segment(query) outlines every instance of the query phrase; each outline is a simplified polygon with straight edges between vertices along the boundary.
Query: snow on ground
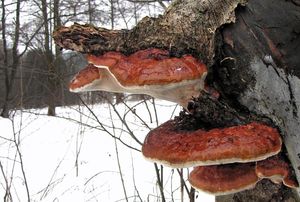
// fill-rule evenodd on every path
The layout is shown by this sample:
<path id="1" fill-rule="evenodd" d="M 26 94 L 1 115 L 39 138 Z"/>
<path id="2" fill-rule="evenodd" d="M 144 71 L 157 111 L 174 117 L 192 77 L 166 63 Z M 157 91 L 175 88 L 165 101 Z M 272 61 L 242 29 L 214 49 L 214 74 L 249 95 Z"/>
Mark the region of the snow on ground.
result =
<path id="1" fill-rule="evenodd" d="M 9 183 L 12 178 L 11 191 L 14 201 L 27 201 L 25 184 L 21 169 L 21 163 L 13 140 L 19 141 L 19 148 L 22 155 L 23 164 L 30 195 L 32 201 L 76 202 L 113 201 L 125 201 L 125 193 L 130 201 L 159 201 L 159 190 L 156 184 L 156 176 L 153 163 L 146 161 L 140 152 L 128 147 L 111 137 L 108 133 L 119 138 L 126 144 L 139 150 L 141 146 L 128 134 L 128 127 L 139 141 L 143 142 L 145 136 L 149 130 L 145 124 L 151 129 L 168 120 L 179 112 L 180 108 L 165 101 L 157 101 L 156 107 L 157 115 L 157 121 L 155 115 L 154 105 L 147 101 L 147 108 L 145 103 L 133 102 L 127 104 L 134 107 L 135 113 L 130 112 L 124 104 L 117 105 L 116 109 L 121 117 L 125 119 L 127 126 L 120 121 L 112 106 L 106 104 L 90 106 L 92 113 L 86 107 L 77 106 L 57 108 L 58 117 L 47 117 L 45 109 L 17 111 L 12 121 L 7 119 L 0 119 L 0 159 L 2 170 L 0 174 L 0 198 L 4 197 L 6 186 L 4 175 Z M 180 193 L 178 172 L 164 166 L 164 187 L 167 201 L 180 201 Z M 199 195 L 197 200 L 206 202 L 214 201 L 214 197 L 201 193 L 196 193 Z M 118 152 L 125 190 L 123 190 L 117 158 L 116 145 Z M 186 192 L 184 201 L 188 201 Z M 187 170 L 184 177 L 187 178 Z"/>

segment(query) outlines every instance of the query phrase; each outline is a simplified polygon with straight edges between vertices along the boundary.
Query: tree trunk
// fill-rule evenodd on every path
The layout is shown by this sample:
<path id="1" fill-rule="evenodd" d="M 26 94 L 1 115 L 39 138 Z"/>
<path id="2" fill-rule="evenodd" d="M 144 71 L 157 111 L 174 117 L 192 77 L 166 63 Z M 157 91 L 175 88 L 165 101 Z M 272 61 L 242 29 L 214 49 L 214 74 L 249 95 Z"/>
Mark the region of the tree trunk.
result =
<path id="1" fill-rule="evenodd" d="M 49 22 L 47 7 L 47 1 L 45 0 L 41 0 L 42 6 L 42 12 L 44 23 L 44 38 L 45 58 L 46 63 L 47 61 L 48 71 L 48 87 L 47 91 L 48 100 L 47 98 L 48 111 L 48 115 L 50 116 L 54 116 L 55 114 L 55 92 L 56 88 L 55 83 L 55 78 L 56 74 L 55 73 L 53 60 L 53 56 L 51 48 L 50 39 Z"/>
<path id="2" fill-rule="evenodd" d="M 8 63 L 8 54 L 6 36 L 6 9 L 5 5 L 4 0 L 2 0 L 2 25 L 1 23 L 2 29 L 2 35 L 3 53 L 3 72 L 5 77 L 4 80 L 5 91 L 3 92 L 5 93 L 3 102 L 4 102 L 3 106 L 2 107 L 1 116 L 4 117 L 8 117 L 8 103 L 9 89 L 8 91 L 9 82 Z"/>
<path id="3" fill-rule="evenodd" d="M 223 47 L 221 48 L 220 59 L 225 58 L 234 58 L 234 64 L 228 65 L 224 65 L 215 70 L 218 80 L 223 92 L 226 92 L 226 96 L 232 96 L 236 97 L 239 104 L 258 114 L 264 115 L 272 120 L 280 129 L 288 156 L 299 180 L 300 175 L 299 171 L 300 165 L 299 153 L 300 154 L 299 139 L 300 135 L 300 90 L 300 73 L 299 69 L 300 65 L 300 5 L 292 1 L 250 0 L 246 7 L 237 9 L 236 14 L 237 19 L 235 24 L 227 25 L 222 29 Z M 269 198 L 259 197 L 264 195 L 256 191 L 237 194 L 231 196 L 229 200 L 217 200 L 220 201 L 242 201 L 237 199 L 248 197 L 249 201 L 271 201 L 273 196 L 273 201 L 293 201 L 282 188 L 262 183 L 259 187 L 263 190 L 270 190 L 274 189 L 273 194 L 269 194 Z M 276 198 L 278 191 L 282 192 L 282 198 Z M 221 64 L 227 62 L 223 60 Z M 300 198 L 294 200 L 300 201 Z"/>
<path id="4" fill-rule="evenodd" d="M 9 111 L 11 107 L 9 106 L 11 103 L 10 96 L 12 92 L 16 75 L 19 64 L 20 57 L 19 56 L 18 52 L 18 48 L 20 32 L 20 7 L 21 1 L 19 0 L 16 3 L 15 27 L 14 36 L 14 40 L 12 50 L 12 61 L 10 65 L 8 59 L 8 54 L 6 38 L 6 25 L 5 7 L 4 0 L 2 0 L 2 38 L 3 42 L 4 60 L 4 65 L 5 89 L 4 102 L 0 116 L 5 117 L 9 117 Z"/>
<path id="5" fill-rule="evenodd" d="M 119 31 L 93 27 L 88 25 L 83 26 L 76 24 L 70 28 L 62 27 L 54 33 L 54 39 L 59 46 L 85 53 L 101 54 L 106 51 L 115 50 L 128 54 L 138 50 L 153 47 L 167 49 L 176 57 L 188 52 L 201 60 L 209 66 L 208 84 L 215 87 L 220 93 L 220 103 L 224 103 L 232 109 L 227 115 L 225 111 L 214 111 L 214 108 L 203 106 L 206 111 L 199 111 L 203 117 L 207 116 L 207 122 L 210 117 L 206 114 L 218 114 L 225 118 L 222 123 L 215 124 L 213 119 L 210 126 L 230 125 L 235 123 L 226 121 L 226 116 L 232 116 L 237 113 L 249 120 L 269 120 L 278 127 L 284 140 L 283 152 L 287 153 L 299 181 L 300 177 L 300 137 L 300 110 L 300 72 L 298 68 L 300 64 L 300 23 L 299 18 L 300 10 L 299 1 L 295 0 L 290 1 L 280 0 L 276 1 L 268 0 L 263 1 L 251 0 L 248 3 L 244 0 L 215 0 L 211 1 L 189 0 L 177 0 L 172 3 L 163 16 L 155 19 L 146 17 L 132 30 Z M 253 190 L 246 191 L 226 197 L 218 197 L 217 201 L 298 201 L 299 189 L 294 192 L 280 185 L 274 185 L 262 180 Z M 206 97 L 201 98 L 203 103 L 210 104 Z"/>

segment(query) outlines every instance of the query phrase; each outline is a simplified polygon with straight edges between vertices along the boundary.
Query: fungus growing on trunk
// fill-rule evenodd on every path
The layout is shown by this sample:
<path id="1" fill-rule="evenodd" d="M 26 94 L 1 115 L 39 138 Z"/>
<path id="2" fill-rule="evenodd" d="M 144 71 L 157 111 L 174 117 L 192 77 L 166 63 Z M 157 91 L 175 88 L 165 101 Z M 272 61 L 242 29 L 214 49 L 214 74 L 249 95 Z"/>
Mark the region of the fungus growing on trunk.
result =
<path id="1" fill-rule="evenodd" d="M 77 92 L 99 90 L 114 92 L 124 92 L 138 94 L 147 94 L 157 98 L 172 101 L 177 103 L 186 108 L 188 101 L 193 97 L 197 97 L 204 88 L 204 82 L 207 73 L 207 69 L 205 65 L 190 55 L 184 55 L 179 58 L 170 56 L 168 51 L 156 49 L 145 49 L 137 52 L 129 56 L 125 56 L 118 52 L 109 52 L 101 56 L 88 55 L 87 58 L 88 62 L 99 68 L 99 72 L 95 71 L 95 68 L 90 65 L 85 69 L 77 74 L 70 84 L 70 91 Z M 80 79 L 85 77 L 90 77 L 90 82 L 79 83 Z"/>
<path id="2" fill-rule="evenodd" d="M 220 195 L 229 194 L 241 191 L 247 189 L 253 188 L 257 182 L 264 178 L 266 178 L 277 184 L 283 182 L 284 185 L 292 188 L 299 187 L 298 183 L 292 170 L 289 166 L 287 161 L 282 157 L 282 154 L 278 154 L 267 159 L 253 163 L 240 163 L 219 165 L 209 166 L 201 166 L 195 167 L 189 176 L 189 181 L 194 188 L 203 191 L 216 195 Z"/>
<path id="3" fill-rule="evenodd" d="M 176 130 L 176 121 L 170 120 L 152 131 L 147 135 L 142 148 L 142 152 L 146 159 L 172 167 L 186 167 L 197 166 L 222 164 L 238 162 L 251 162 L 265 159 L 278 153 L 281 149 L 281 139 L 277 130 L 261 123 L 254 122 L 244 125 L 218 129 L 213 129 L 208 131 L 202 130 L 190 131 Z"/>
<path id="4" fill-rule="evenodd" d="M 195 167 L 193 171 L 189 174 L 189 181 L 192 186 L 196 189 L 215 195 L 222 195 L 234 193 L 248 189 L 254 188 L 256 184 L 259 180 L 255 172 L 255 163 L 245 163 L 241 164 L 229 164 L 223 165 L 205 166 L 201 166 Z"/>

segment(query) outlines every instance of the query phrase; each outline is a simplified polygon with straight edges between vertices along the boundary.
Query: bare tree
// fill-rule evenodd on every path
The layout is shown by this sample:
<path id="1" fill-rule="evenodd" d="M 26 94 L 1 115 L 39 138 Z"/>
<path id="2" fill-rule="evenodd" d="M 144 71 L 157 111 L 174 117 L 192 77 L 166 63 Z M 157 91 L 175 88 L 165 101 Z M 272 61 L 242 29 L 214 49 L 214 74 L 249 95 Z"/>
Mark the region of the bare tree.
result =
<path id="1" fill-rule="evenodd" d="M 44 25 L 44 41 L 45 55 L 45 59 L 47 63 L 48 71 L 48 90 L 47 88 L 48 96 L 48 104 L 47 102 L 48 108 L 48 115 L 53 116 L 55 115 L 55 104 L 57 75 L 55 70 L 54 61 L 54 57 L 52 51 L 52 47 L 50 37 L 50 33 L 51 31 L 49 26 L 51 21 L 49 19 L 48 7 L 47 0 L 42 0 L 41 2 L 41 6 Z M 58 9 L 56 8 L 58 5 L 59 1 L 55 1 L 54 3 L 55 7 L 54 11 L 56 19 L 56 23 L 60 23 L 60 20 L 58 16 Z"/>
<path id="2" fill-rule="evenodd" d="M 4 1 L 5 0 L 2 0 L 2 38 L 3 42 L 4 62 L 4 66 L 5 88 L 4 103 L 2 107 L 2 110 L 0 115 L 4 117 L 8 117 L 9 115 L 9 107 L 10 97 L 14 84 L 15 78 L 19 64 L 19 62 L 20 58 L 18 52 L 18 48 L 20 32 L 20 7 L 21 1 L 19 0 L 16 1 L 15 20 L 14 38 L 12 50 L 12 60 L 11 64 L 9 64 L 8 59 L 8 51 L 6 39 L 7 35 L 6 34 L 6 20 L 5 11 L 6 7 Z"/>

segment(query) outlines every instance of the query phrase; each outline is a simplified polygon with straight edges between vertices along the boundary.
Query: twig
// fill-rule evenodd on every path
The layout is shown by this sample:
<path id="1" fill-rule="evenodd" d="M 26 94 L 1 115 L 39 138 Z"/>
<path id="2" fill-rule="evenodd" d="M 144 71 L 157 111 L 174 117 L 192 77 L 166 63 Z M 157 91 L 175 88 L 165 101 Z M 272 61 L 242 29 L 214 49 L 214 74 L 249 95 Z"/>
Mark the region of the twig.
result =
<path id="1" fill-rule="evenodd" d="M 174 194 L 173 187 L 173 179 L 174 173 L 174 169 L 172 169 L 171 174 L 171 198 L 173 202 L 174 200 L 174 195 L 173 192 Z"/>
<path id="2" fill-rule="evenodd" d="M 27 180 L 25 172 L 23 160 L 21 152 L 19 147 L 20 141 L 20 134 L 19 134 L 17 139 L 16 134 L 13 120 L 11 120 L 12 126 L 14 137 L 14 144 L 16 148 L 19 158 L 21 170 L 24 180 L 24 182 L 26 190 L 27 197 L 27 201 L 30 202 L 30 194 Z M 21 118 L 20 127 L 22 127 L 22 115 Z"/>
<path id="3" fill-rule="evenodd" d="M 114 111 L 118 117 L 119 119 L 126 128 L 129 133 L 130 136 L 140 145 L 144 144 L 139 140 L 138 139 L 134 134 L 126 122 L 121 116 L 115 106 L 115 105 L 112 104 L 111 101 L 108 100 L 109 103 L 112 107 Z"/>
<path id="4" fill-rule="evenodd" d="M 158 2 L 163 9 L 166 10 L 167 8 L 167 7 L 163 2 L 163 0 L 128 0 L 129 2 L 138 3 L 153 3 Z"/>
<path id="5" fill-rule="evenodd" d="M 10 191 L 10 187 L 6 176 L 1 162 L 0 160 L 0 166 L 1 172 L 5 181 L 5 189 L 4 202 L 7 202 L 12 201 L 12 197 Z"/>
<path id="6" fill-rule="evenodd" d="M 153 106 L 155 114 L 156 122 L 157 127 L 159 124 L 157 113 L 156 107 L 155 100 L 156 99 L 152 98 Z"/>
<path id="7" fill-rule="evenodd" d="M 47 193 L 49 189 L 52 184 L 53 179 L 59 168 L 64 159 L 61 159 L 61 160 L 57 166 L 56 167 L 50 179 L 50 180 L 47 185 L 43 192 L 42 196 L 40 197 L 40 201 L 41 200 L 48 195 L 47 194 Z"/>
<path id="8" fill-rule="evenodd" d="M 130 148 L 140 152 L 140 150 L 133 147 L 129 145 L 124 142 L 119 138 L 118 138 L 109 132 L 103 125 L 97 117 L 96 115 L 84 101 L 80 98 L 80 99 L 83 104 L 89 111 L 94 117 L 99 125 L 100 125 L 105 132 L 111 136 L 111 137 L 116 138 L 122 143 L 126 146 Z"/>
<path id="9" fill-rule="evenodd" d="M 184 186 L 183 173 L 183 169 L 181 168 L 182 169 L 177 169 L 179 173 L 180 177 L 180 188 L 181 198 L 181 202 L 185 201 L 184 200 L 184 189 L 183 191 Z"/>
<path id="10" fill-rule="evenodd" d="M 150 121 L 150 123 L 153 123 L 153 121 L 151 113 L 148 105 L 146 100 L 144 99 L 143 101 L 145 105 L 149 115 Z"/>
<path id="11" fill-rule="evenodd" d="M 195 189 L 192 187 L 191 187 L 189 196 L 190 202 L 194 202 L 195 200 Z"/>
<path id="12" fill-rule="evenodd" d="M 135 178 L 135 171 L 133 163 L 133 157 L 131 152 L 131 159 L 132 173 L 133 181 L 135 190 L 137 193 L 137 195 L 141 202 L 142 201 L 143 201 L 136 186 L 136 185 L 135 181 L 136 183 Z"/>
<path id="13" fill-rule="evenodd" d="M 176 104 L 171 114 L 170 119 L 173 118 L 176 110 L 179 105 L 177 104 Z"/>
<path id="14" fill-rule="evenodd" d="M 79 163 L 78 165 L 79 155 L 82 147 L 83 139 L 82 137 L 81 141 L 79 145 L 79 136 L 82 136 L 83 130 L 82 126 L 84 125 L 80 124 L 79 132 L 77 132 L 76 139 L 76 157 L 75 161 L 76 173 L 77 178 L 79 174 Z M 81 124 L 83 122 L 82 120 L 82 116 L 80 116 L 80 120 Z"/>
<path id="15" fill-rule="evenodd" d="M 190 192 L 187 186 L 183 177 L 183 170 L 181 169 L 176 169 L 180 177 L 181 185 L 181 192 L 183 192 L 183 187 L 184 187 L 188 195 L 190 195 Z"/>
<path id="16" fill-rule="evenodd" d="M 159 187 L 162 200 L 162 202 L 165 202 L 166 201 L 165 198 L 164 194 L 163 185 L 161 182 L 160 176 L 159 169 L 156 163 L 154 163 L 156 174 L 157 178 L 157 182 Z"/>
<path id="17" fill-rule="evenodd" d="M 126 189 L 124 182 L 123 176 L 121 168 L 119 156 L 117 143 L 116 139 L 114 139 L 115 147 L 116 154 L 118 167 L 121 181 L 124 194 L 126 201 L 128 202 L 128 199 Z M 109 107 L 109 112 L 111 120 L 114 136 L 117 136 L 115 135 L 114 124 L 112 116 L 111 110 Z"/>
<path id="18" fill-rule="evenodd" d="M 128 104 L 123 101 L 122 103 L 137 117 L 142 123 L 142 124 L 148 128 L 150 131 L 151 129 L 147 123 L 138 115 L 134 109 L 134 107 L 130 107 L 127 105 Z"/>

